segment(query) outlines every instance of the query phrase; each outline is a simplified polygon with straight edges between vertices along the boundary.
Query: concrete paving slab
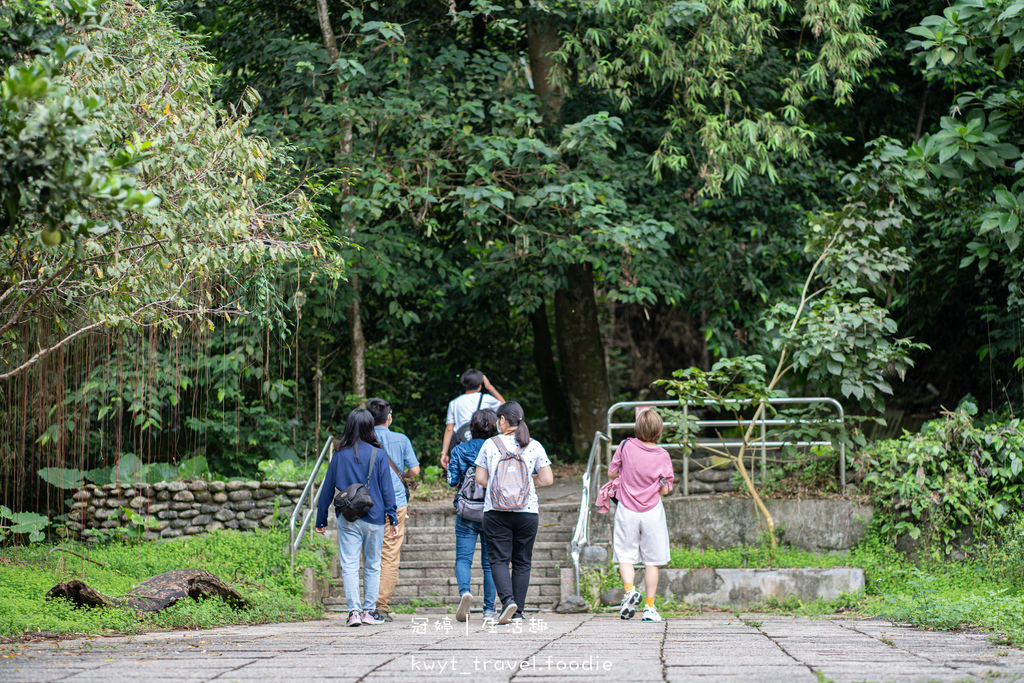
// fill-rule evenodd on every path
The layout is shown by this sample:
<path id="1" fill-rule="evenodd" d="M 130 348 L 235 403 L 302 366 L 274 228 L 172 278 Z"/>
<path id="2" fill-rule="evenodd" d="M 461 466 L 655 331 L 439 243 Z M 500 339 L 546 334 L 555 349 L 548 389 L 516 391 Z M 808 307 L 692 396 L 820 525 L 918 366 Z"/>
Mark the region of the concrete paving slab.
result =
<path id="1" fill-rule="evenodd" d="M 922 683 L 929 681 L 1024 681 L 1024 651 L 989 643 L 983 634 L 920 631 L 877 620 L 819 620 L 752 614 L 744 618 L 715 613 L 652 623 L 619 620 L 616 615 L 541 615 L 532 625 L 521 624 L 518 633 L 505 626 L 493 632 L 432 614 L 414 619 L 404 614 L 392 624 L 348 629 L 338 617 L 312 622 L 97 638 L 0 648 L 0 683 L 124 683 L 176 681 L 211 681 L 224 682 L 289 681 L 347 683 L 381 680 L 397 683 L 468 679 L 476 683 L 524 683 L 558 679 L 574 683 L 609 681 L 620 683 L 754 682 L 759 683 L 875 682 Z"/>

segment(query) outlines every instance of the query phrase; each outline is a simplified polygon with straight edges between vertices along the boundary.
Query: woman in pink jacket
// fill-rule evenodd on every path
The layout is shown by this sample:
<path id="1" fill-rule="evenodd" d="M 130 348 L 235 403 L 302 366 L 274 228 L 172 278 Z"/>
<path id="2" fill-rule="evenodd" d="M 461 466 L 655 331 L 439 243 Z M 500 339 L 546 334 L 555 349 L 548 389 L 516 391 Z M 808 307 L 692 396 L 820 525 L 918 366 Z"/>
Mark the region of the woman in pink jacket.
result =
<path id="1" fill-rule="evenodd" d="M 642 621 L 662 621 L 654 605 L 658 579 L 658 567 L 670 561 L 670 548 L 666 517 L 661 497 L 671 492 L 674 475 L 670 456 L 667 451 L 657 445 L 663 430 L 663 418 L 653 409 L 645 409 L 637 417 L 635 425 L 635 437 L 623 441 L 617 449 L 609 468 L 609 477 L 620 481 L 617 493 L 618 503 L 614 519 L 613 561 L 618 562 L 625 593 L 619 611 L 621 619 L 632 619 L 640 600 L 640 594 L 634 587 L 634 563 L 645 564 L 645 581 L 646 603 L 643 613 Z"/>

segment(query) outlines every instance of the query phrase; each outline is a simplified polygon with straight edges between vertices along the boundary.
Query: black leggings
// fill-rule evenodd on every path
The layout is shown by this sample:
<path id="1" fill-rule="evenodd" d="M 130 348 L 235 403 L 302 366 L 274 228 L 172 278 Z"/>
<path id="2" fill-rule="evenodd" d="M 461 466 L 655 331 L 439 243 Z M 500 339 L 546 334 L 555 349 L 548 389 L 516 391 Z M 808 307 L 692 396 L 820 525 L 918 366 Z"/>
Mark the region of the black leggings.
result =
<path id="1" fill-rule="evenodd" d="M 522 615 L 530 580 L 533 548 L 539 525 L 539 517 L 537 513 L 492 511 L 484 512 L 483 531 L 487 540 L 489 561 L 497 595 L 503 608 L 513 599 L 517 607 L 517 614 Z M 511 576 L 508 570 L 511 562 Z"/>

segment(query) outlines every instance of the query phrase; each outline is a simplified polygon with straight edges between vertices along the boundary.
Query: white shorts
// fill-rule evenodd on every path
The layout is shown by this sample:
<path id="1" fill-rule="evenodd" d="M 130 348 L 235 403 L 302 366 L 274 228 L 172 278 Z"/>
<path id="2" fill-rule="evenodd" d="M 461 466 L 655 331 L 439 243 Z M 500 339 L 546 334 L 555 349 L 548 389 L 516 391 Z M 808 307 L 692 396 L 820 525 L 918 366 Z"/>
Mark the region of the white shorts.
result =
<path id="1" fill-rule="evenodd" d="M 613 562 L 662 566 L 670 562 L 670 544 L 664 507 L 660 499 L 656 507 L 646 512 L 633 512 L 620 503 L 616 506 L 613 542 L 614 551 Z"/>

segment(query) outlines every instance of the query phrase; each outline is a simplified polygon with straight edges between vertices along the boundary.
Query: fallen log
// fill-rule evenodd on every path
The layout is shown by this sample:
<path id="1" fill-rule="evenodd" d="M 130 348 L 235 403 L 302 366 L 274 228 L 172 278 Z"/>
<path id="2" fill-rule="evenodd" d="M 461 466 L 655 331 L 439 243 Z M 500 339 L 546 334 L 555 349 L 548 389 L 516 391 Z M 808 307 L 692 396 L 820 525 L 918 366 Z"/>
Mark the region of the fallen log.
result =
<path id="1" fill-rule="evenodd" d="M 122 596 L 113 598 L 106 596 L 79 580 L 58 583 L 47 594 L 47 599 L 66 598 L 78 606 L 101 607 L 130 607 L 143 612 L 156 612 L 166 608 L 185 598 L 200 599 L 219 598 L 236 609 L 245 607 L 248 603 L 240 594 L 219 578 L 206 570 L 192 569 L 180 569 L 157 575 L 141 583 Z"/>

